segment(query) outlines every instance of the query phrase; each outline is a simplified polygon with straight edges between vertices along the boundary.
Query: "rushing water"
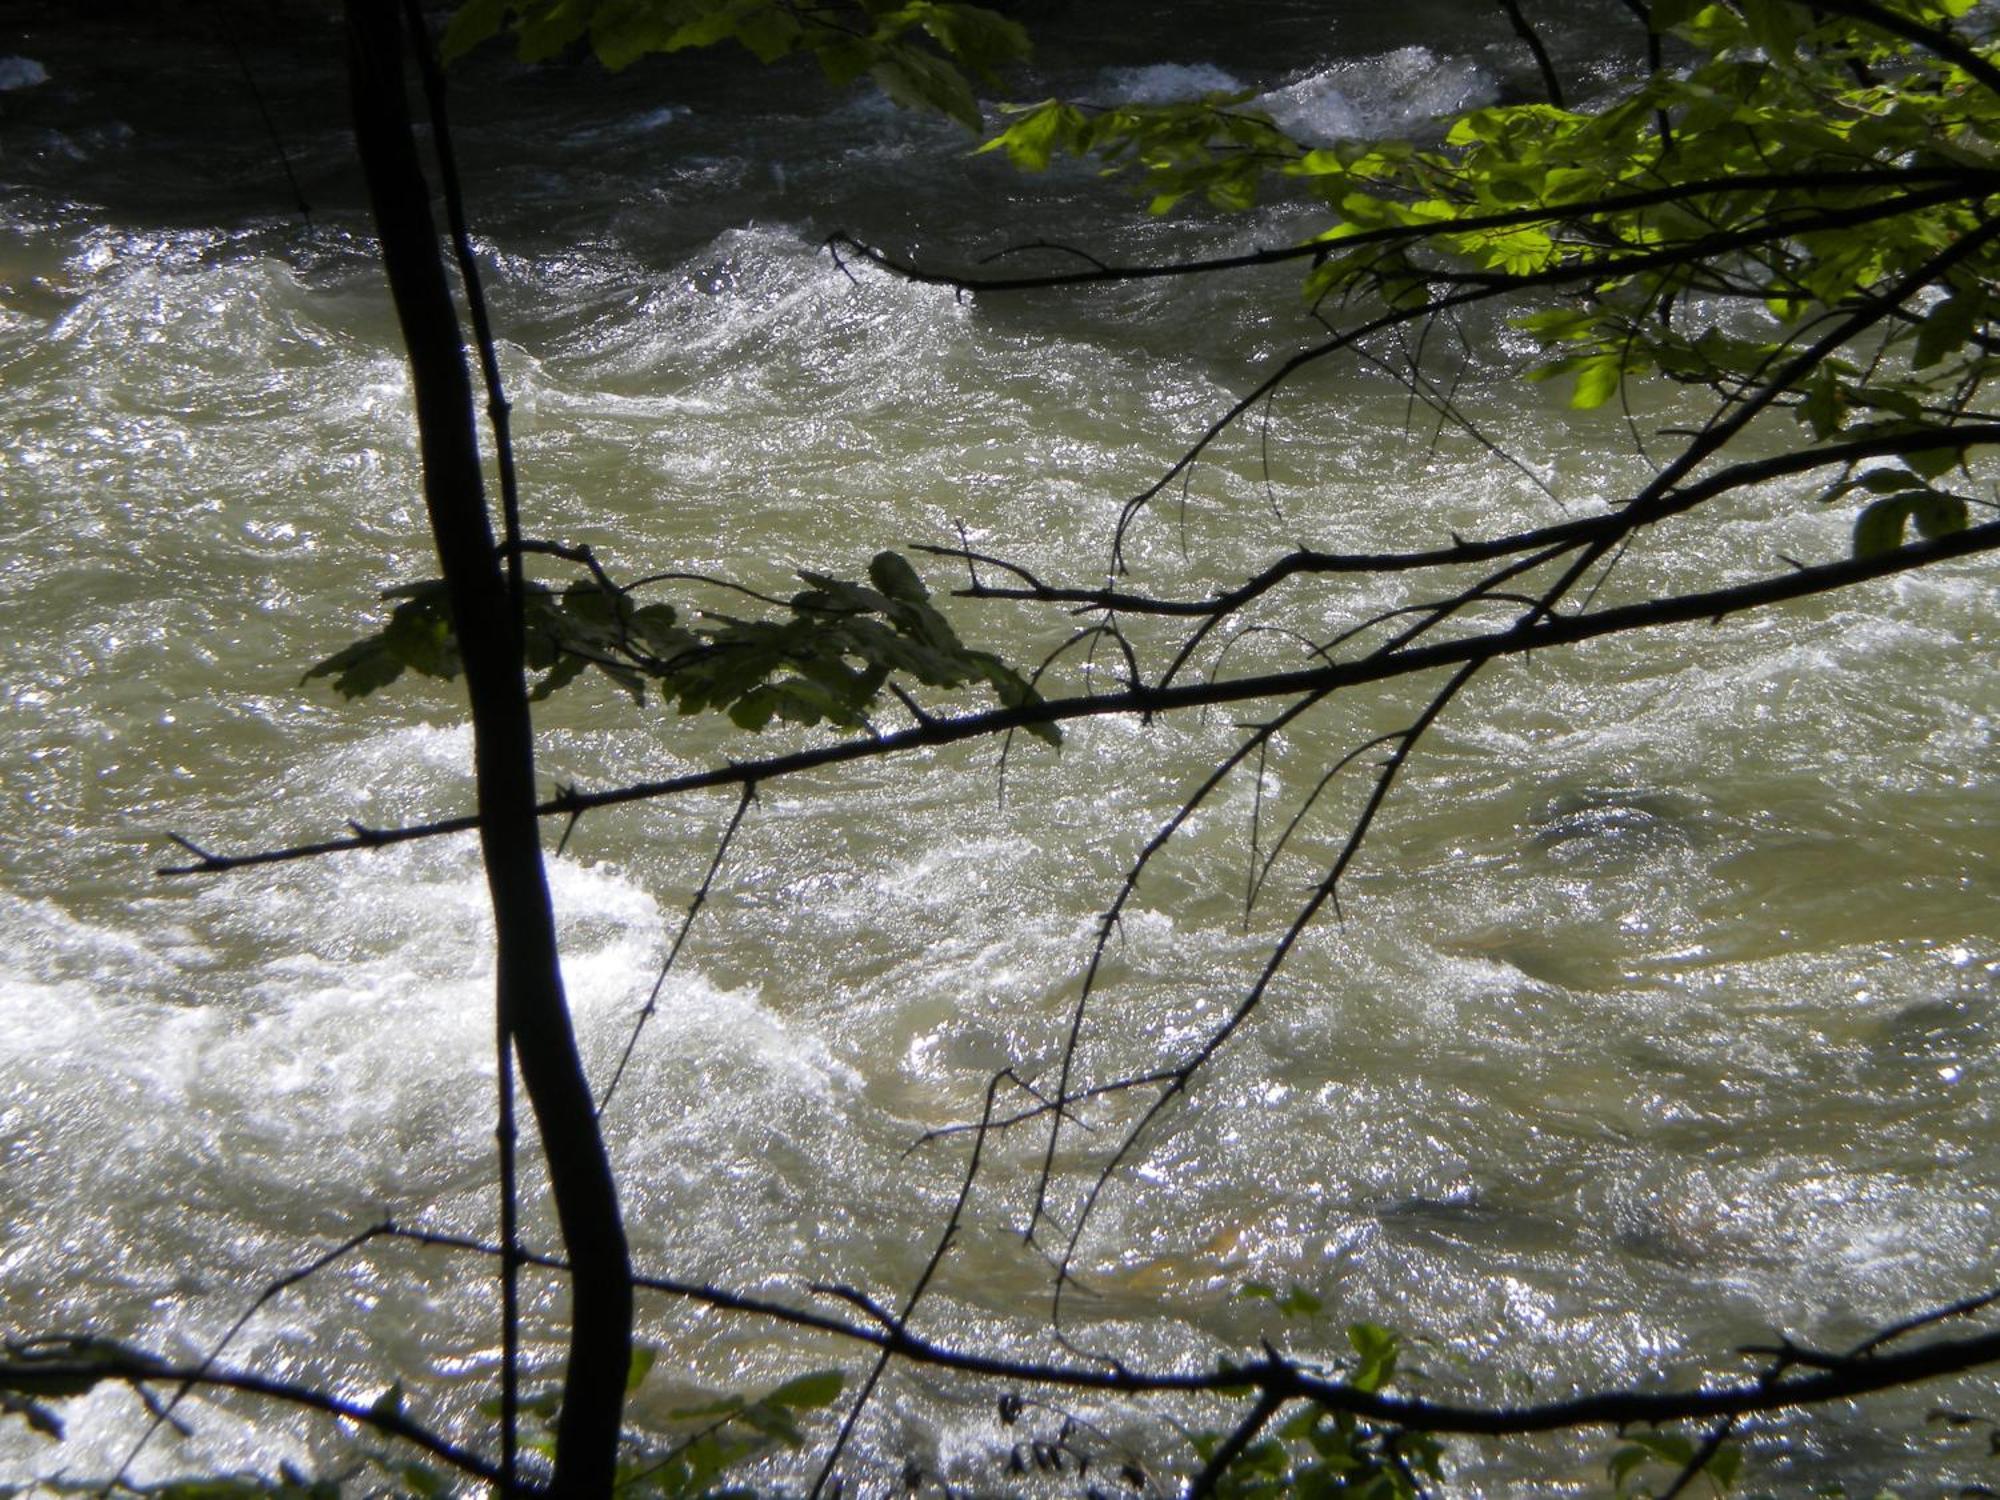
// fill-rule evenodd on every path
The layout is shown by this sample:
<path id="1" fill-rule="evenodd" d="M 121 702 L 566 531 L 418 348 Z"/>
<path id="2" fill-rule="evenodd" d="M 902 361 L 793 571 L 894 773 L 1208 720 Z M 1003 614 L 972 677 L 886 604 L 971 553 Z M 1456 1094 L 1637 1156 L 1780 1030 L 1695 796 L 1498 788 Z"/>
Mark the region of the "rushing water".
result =
<path id="1" fill-rule="evenodd" d="M 1356 1317 L 1437 1341 L 1420 1362 L 1488 1397 L 1729 1369 L 1733 1346 L 1781 1331 L 1835 1343 L 1993 1277 L 1995 913 L 1993 591 L 1969 564 L 1782 611 L 1493 669 L 1426 741 L 1343 895 L 1288 964 L 1267 1005 L 1106 1190 L 1064 1316 L 1072 1339 L 1147 1367 L 1196 1366 L 1267 1336 L 1331 1353 Z M 482 876 L 463 838 L 199 881 L 156 881 L 169 830 L 236 851 L 462 810 L 470 743 L 451 687 L 409 682 L 356 706 L 298 675 L 374 617 L 376 590 L 429 572 L 400 354 L 349 164 L 330 32 L 244 39 L 314 216 L 302 225 L 232 54 L 214 36 L 129 38 L 71 20 L 12 40 L 50 76 L 0 67 L 0 322 L 6 826 L 0 906 L 0 1291 L 11 1331 L 95 1329 L 185 1356 L 204 1351 L 272 1277 L 379 1217 L 492 1234 L 490 955 Z M 460 93 L 471 202 L 500 326 L 533 532 L 592 545 L 619 572 L 690 569 L 780 590 L 799 566 L 856 574 L 878 547 L 969 538 L 1054 580 L 1096 580 L 1117 510 L 1266 365 L 1313 336 L 1288 274 L 1034 299 L 971 298 L 837 269 L 817 243 L 838 226 L 946 261 L 1047 234 L 1133 257 L 1283 241 L 1297 212 L 1151 223 L 1084 171 L 1030 180 L 878 101 L 711 62 L 620 77 L 484 63 Z M 905 1152 L 925 1129 L 973 1117 L 996 1067 L 1049 1082 L 1097 917 L 1145 840 L 1241 733 L 1227 715 L 1078 725 L 1059 755 L 985 746 L 767 785 L 730 854 L 606 1121 L 643 1267 L 804 1300 L 813 1281 L 899 1298 L 919 1269 L 963 1170 L 963 1138 Z M 1467 408 L 1552 494 L 1417 411 L 1379 371 L 1315 371 L 1223 444 L 1132 535 L 1136 583 L 1199 595 L 1296 544 L 1379 549 L 1542 522 L 1625 495 L 1645 472 L 1620 421 L 1504 378 L 1505 328 L 1478 327 L 1460 373 Z M 1033 91 L 1180 93 L 1242 81 L 1308 132 L 1400 130 L 1509 85 L 1521 59 L 1444 3 L 1328 26 L 1301 3 L 1255 38 L 1226 23 L 1128 49 L 1118 24 L 1074 42 Z M 1225 1015 L 1340 841 L 1357 789 L 1339 782 L 1243 921 L 1254 781 L 1243 775 L 1194 820 L 1138 891 L 1083 1036 L 1086 1082 L 1158 1066 Z M 232 1361 L 367 1398 L 401 1378 L 419 1415 L 474 1437 L 497 1357 L 492 1286 L 474 1264 L 378 1246 L 270 1303 L 229 1347 Z M 613 1066 L 734 800 L 718 795 L 589 817 L 551 865 L 578 1028 L 595 1078 Z M 1048 1266 L 1018 1240 L 1042 1137 L 997 1148 L 922 1324 L 960 1344 L 1048 1353 Z M 1921 1421 L 1933 1401 L 1991 1402 L 1978 1388 L 1881 1401 L 1752 1441 L 1766 1484 L 1939 1487 L 1982 1477 L 1982 1442 Z M 1844 547 L 1846 518 L 1776 493 L 1669 532 L 1623 562 L 1602 599 L 1748 577 Z M 599 787 L 768 749 L 583 687 L 538 711 L 546 776 Z M 742 1320 L 655 1305 L 643 1335 L 667 1351 L 634 1408 L 645 1425 L 692 1387 L 753 1389 L 854 1353 Z M 916 1456 L 968 1485 L 1007 1489 L 992 1389 L 894 1375 L 860 1434 L 863 1473 Z M 239 1404 L 194 1411 L 194 1439 L 156 1438 L 134 1474 L 340 1460 L 341 1434 Z M 1264 843 L 1342 751 L 1407 719 L 1412 687 L 1337 700 L 1262 766 Z M 66 1444 L 0 1427 L 0 1482 L 108 1474 L 144 1419 L 109 1390 L 72 1404 Z M 1602 1441 L 1451 1449 L 1463 1494 L 1597 1485 Z M 1320 639 L 1413 595 L 1385 579 L 1297 587 L 1257 618 Z M 963 632 L 1032 661 L 1074 628 L 1064 617 L 956 603 Z M 1086 1403 L 1103 1453 L 1172 1451 L 1166 1427 Z M 1067 1145 L 1062 1213 L 1130 1111 L 1111 1105 Z M 1225 670 L 1298 661 L 1297 639 L 1264 631 L 1231 646 Z M 1325 1316 L 1280 1325 L 1248 1282 L 1315 1291 Z M 536 1285 L 534 1358 L 557 1359 L 552 1289 Z"/>

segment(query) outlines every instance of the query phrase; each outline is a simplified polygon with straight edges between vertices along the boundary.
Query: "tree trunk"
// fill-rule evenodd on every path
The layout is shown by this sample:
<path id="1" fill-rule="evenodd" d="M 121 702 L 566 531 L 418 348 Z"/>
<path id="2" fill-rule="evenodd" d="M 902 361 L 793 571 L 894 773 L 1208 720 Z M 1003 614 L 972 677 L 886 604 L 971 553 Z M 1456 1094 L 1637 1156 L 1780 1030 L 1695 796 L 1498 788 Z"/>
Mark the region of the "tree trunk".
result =
<path id="1" fill-rule="evenodd" d="M 554 1492 L 562 1496 L 602 1497 L 611 1493 L 631 1344 L 631 1271 L 615 1185 L 569 1022 L 534 805 L 533 747 L 518 631 L 486 510 L 464 349 L 404 97 L 404 38 L 396 0 L 346 0 L 352 99 L 358 147 L 412 373 L 426 500 L 471 700 L 482 849 L 496 922 L 499 1019 L 513 1046 L 544 1150 L 562 1236 L 571 1267 L 572 1332 L 559 1427 Z"/>

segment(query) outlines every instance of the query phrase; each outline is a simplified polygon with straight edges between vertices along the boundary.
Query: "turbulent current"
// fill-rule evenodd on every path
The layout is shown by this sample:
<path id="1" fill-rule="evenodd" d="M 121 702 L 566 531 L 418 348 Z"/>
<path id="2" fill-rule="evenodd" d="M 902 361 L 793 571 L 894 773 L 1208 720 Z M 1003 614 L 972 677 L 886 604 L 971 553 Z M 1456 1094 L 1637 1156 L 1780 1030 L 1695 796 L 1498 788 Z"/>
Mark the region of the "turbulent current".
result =
<path id="1" fill-rule="evenodd" d="M 1735 1348 L 1786 1333 L 1831 1346 L 1994 1278 L 1996 913 L 1994 593 L 1985 572 L 1952 565 L 1794 607 L 1491 667 L 1426 737 L 1340 894 L 1285 964 L 1261 1008 L 1105 1182 L 1060 1309 L 1069 1344 L 1149 1369 L 1197 1369 L 1270 1340 L 1330 1360 L 1358 1319 L 1397 1328 L 1439 1391 L 1494 1400 L 1747 1371 Z M 466 811 L 470 742 L 457 685 L 411 679 L 355 704 L 301 673 L 382 619 L 381 590 L 431 575 L 405 373 L 342 122 L 337 32 L 320 20 L 126 32 L 49 10 L 0 38 L 0 463 L 5 827 L 0 848 L 0 1297 L 9 1334 L 93 1331 L 198 1359 L 276 1277 L 380 1218 L 486 1239 L 495 1234 L 490 926 L 476 848 L 463 836 L 204 879 L 157 879 L 176 835 L 239 852 Z M 1298 205 L 1160 219 L 1087 169 L 1023 177 L 949 127 L 747 63 L 529 69 L 493 56 L 457 81 L 468 202 L 499 330 L 532 535 L 591 546 L 617 574 L 698 573 L 785 594 L 800 567 L 857 577 L 878 549 L 967 543 L 1055 583 L 1102 583 L 1119 510 L 1277 361 L 1320 337 L 1289 270 L 1062 294 L 961 296 L 836 263 L 820 246 L 838 228 L 942 266 L 1045 238 L 1125 261 L 1284 243 L 1310 230 Z M 849 1314 L 813 1285 L 905 1297 L 946 1220 L 972 1140 L 926 1131 L 975 1119 L 996 1069 L 1051 1089 L 1099 919 L 1147 841 L 1267 707 L 1073 725 L 1063 749 L 983 743 L 767 783 L 732 844 L 604 1119 L 641 1268 Z M 1643 392 L 1632 421 L 1513 378 L 1515 334 L 1499 321 L 1439 333 L 1425 356 L 1485 439 L 1439 420 L 1379 364 L 1322 362 L 1240 423 L 1135 523 L 1121 587 L 1198 599 L 1299 545 L 1374 552 L 1541 525 L 1618 501 L 1652 472 L 1635 444 L 1692 412 Z M 1338 695 L 1220 789 L 1152 865 L 1127 905 L 1082 1029 L 1076 1086 L 1175 1062 L 1237 1005 L 1358 814 L 1371 763 L 1337 777 L 1290 838 L 1246 917 L 1249 874 L 1339 757 L 1410 719 L 1431 682 Z M 1178 98 L 1242 87 L 1304 136 L 1390 134 L 1533 81 L 1496 8 L 1427 3 L 1331 24 L 1300 2 L 1248 35 L 1217 5 L 1180 29 L 1084 25 L 1016 94 Z M 412 1414 L 484 1443 L 500 1337 L 490 1267 L 450 1252 L 377 1244 L 269 1301 L 228 1345 L 226 1361 L 369 1400 L 400 1380 Z M 613 1069 L 735 804 L 725 791 L 589 815 L 550 861 L 576 1023 L 594 1080 Z M 1055 1358 L 1049 1256 L 1144 1097 L 1109 1097 L 1063 1134 L 1048 1230 L 1024 1245 L 1046 1125 L 997 1139 L 917 1327 L 955 1346 Z M 1937 1490 L 1990 1477 L 1984 1434 L 1923 1421 L 1931 1405 L 1996 1406 L 1979 1385 L 1920 1392 L 1752 1434 L 1750 1461 L 1766 1487 Z M 1844 552 L 1852 515 L 1776 490 L 1647 537 L 1602 584 L 1597 605 L 1743 580 Z M 583 683 L 536 710 L 545 782 L 609 787 L 818 741 L 809 731 L 756 739 Z M 875 1492 L 909 1460 L 969 1492 L 1007 1493 L 1009 1446 L 1060 1417 L 996 1421 L 998 1387 L 894 1369 L 857 1431 L 856 1470 Z M 694 1396 L 864 1361 L 839 1343 L 658 1299 L 640 1332 L 662 1355 L 632 1408 L 642 1430 Z M 240 1401 L 193 1402 L 132 1466 L 138 1480 L 281 1464 L 338 1474 L 354 1434 Z M 1407 579 L 1297 580 L 1205 647 L 1189 670 L 1226 675 L 1298 665 L 1342 630 L 1422 596 Z M 66 1441 L 0 1424 L 0 1485 L 113 1473 L 147 1421 L 136 1399 L 107 1388 L 67 1405 Z M 1602 1487 L 1606 1438 L 1449 1447 L 1457 1494 Z M 1226 1427 L 1228 1408 L 1120 1406 L 1074 1397 L 1080 1448 L 1160 1474 L 1192 1462 L 1173 1425 Z M 1032 665 L 1086 623 L 1055 610 L 945 600 L 962 635 Z M 560 1364 L 560 1285 L 530 1281 L 533 1376 Z M 1117 652 L 1074 648 L 1049 670 L 1050 694 L 1115 685 Z M 712 585 L 671 581 L 652 593 L 686 611 L 760 608 Z M 1563 59 L 1600 82 L 1624 65 L 1610 31 Z M 1133 647 L 1156 674 L 1184 636 L 1138 620 Z M 1285 1318 L 1254 1287 L 1309 1291 L 1322 1311 Z M 964 568 L 920 558 L 940 596 Z M 803 1458 L 765 1476 L 803 1489 Z"/>

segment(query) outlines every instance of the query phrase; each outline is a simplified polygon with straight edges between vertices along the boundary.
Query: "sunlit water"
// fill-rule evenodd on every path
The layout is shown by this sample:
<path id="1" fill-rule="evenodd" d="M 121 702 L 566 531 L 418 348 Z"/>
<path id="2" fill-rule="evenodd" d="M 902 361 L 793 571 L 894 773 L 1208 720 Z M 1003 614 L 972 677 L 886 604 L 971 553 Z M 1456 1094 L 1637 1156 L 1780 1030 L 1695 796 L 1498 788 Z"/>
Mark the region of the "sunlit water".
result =
<path id="1" fill-rule="evenodd" d="M 1342 895 L 1286 966 L 1263 1009 L 1111 1182 L 1080 1245 L 1064 1333 L 1142 1367 L 1198 1367 L 1261 1338 L 1331 1356 L 1354 1318 L 1421 1336 L 1439 1391 L 1514 1396 L 1735 1369 L 1733 1347 L 1783 1331 L 1834 1344 L 1991 1279 L 1995 973 L 1993 593 L 1972 564 L 1773 613 L 1492 669 L 1427 739 Z M 374 618 L 376 590 L 430 572 L 400 355 L 347 159 L 336 73 L 282 68 L 283 39 L 250 38 L 315 218 L 302 227 L 228 53 L 187 40 L 150 94 L 120 89 L 117 51 L 83 30 L 31 39 L 50 79 L 0 93 L 8 181 L 0 239 L 6 811 L 0 991 L 0 1292 L 12 1332 L 101 1330 L 177 1356 L 202 1353 L 271 1278 L 377 1218 L 491 1236 L 491 977 L 484 881 L 463 838 L 202 881 L 157 881 L 170 831 L 241 851 L 463 810 L 470 743 L 453 689 L 410 683 L 354 706 L 299 674 Z M 1084 172 L 1023 181 L 940 126 L 739 70 L 536 75 L 477 69 L 460 109 L 534 533 L 589 544 L 626 575 L 672 567 L 782 590 L 799 566 L 856 574 L 879 547 L 969 540 L 1055 581 L 1096 582 L 1118 509 L 1264 368 L 1314 336 L 1289 275 L 1004 301 L 843 274 L 817 245 L 842 226 L 943 261 L 1050 234 L 1129 257 L 1283 242 L 1302 218 L 1152 222 Z M 1063 752 L 985 745 L 767 785 L 729 856 L 606 1122 L 642 1268 L 797 1299 L 831 1281 L 897 1301 L 920 1269 L 964 1168 L 964 1137 L 907 1151 L 926 1129 L 973 1118 L 998 1067 L 1050 1086 L 1098 915 L 1148 836 L 1239 737 L 1238 714 L 1076 725 Z M 1354 367 L 1306 375 L 1163 499 L 1130 537 L 1136 587 L 1198 596 L 1297 544 L 1376 549 L 1541 523 L 1628 494 L 1647 472 L 1617 415 L 1579 414 L 1475 352 L 1460 371 L 1466 408 L 1560 500 Z M 1278 746 L 1195 817 L 1133 898 L 1082 1036 L 1080 1081 L 1103 1082 L 1175 1059 L 1228 1012 L 1341 841 L 1362 783 L 1338 781 L 1243 919 L 1253 814 L 1265 846 L 1340 753 L 1408 720 L 1423 685 L 1336 700 Z M 403 1379 L 416 1413 L 476 1442 L 496 1363 L 495 1292 L 479 1265 L 399 1246 L 357 1254 L 261 1311 L 228 1358 L 367 1398 Z M 723 794 L 591 816 L 551 864 L 575 1017 L 594 1078 L 608 1077 L 733 803 Z M 1445 44 L 1308 26 L 1297 14 L 1276 66 L 1182 38 L 1176 67 L 1120 72 L 1105 41 L 1054 84 L 1165 97 L 1244 81 L 1305 132 L 1397 130 L 1504 87 L 1520 64 L 1503 34 Z M 1018 1239 L 1045 1136 L 999 1145 L 919 1326 L 962 1346 L 1051 1354 L 1048 1263 Z M 1937 1487 L 1983 1477 L 1982 1442 L 1921 1423 L 1928 1404 L 1989 1399 L 1964 1388 L 1878 1402 L 1752 1439 L 1766 1484 Z M 1605 585 L 1603 603 L 1754 576 L 1844 548 L 1848 517 L 1778 493 L 1651 537 Z M 585 687 L 538 711 L 544 776 L 596 788 L 773 749 Z M 973 1488 L 1008 1489 L 991 1387 L 894 1376 L 859 1434 L 859 1472 L 895 1475 L 907 1455 Z M 642 1336 L 666 1350 L 633 1415 L 643 1428 L 692 1388 L 757 1389 L 853 1350 L 656 1302 Z M 345 1435 L 238 1403 L 194 1410 L 195 1438 L 157 1437 L 133 1474 L 342 1462 Z M 0 1427 L 0 1481 L 108 1475 L 144 1422 L 136 1402 L 108 1390 L 71 1405 L 67 1444 Z M 1450 1449 L 1459 1492 L 1497 1495 L 1600 1482 L 1605 1440 Z M 1298 585 L 1255 618 L 1318 640 L 1419 594 L 1398 579 Z M 1066 617 L 957 603 L 963 632 L 1032 662 L 1075 628 Z M 1101 1455 L 1187 1461 L 1164 1421 L 1079 1401 Z M 1065 1221 L 1133 1107 L 1104 1105 L 1067 1142 L 1053 1205 Z M 1230 646 L 1223 671 L 1301 661 L 1297 637 L 1262 631 Z M 1281 1323 L 1246 1283 L 1312 1290 L 1325 1314 Z M 554 1368 L 560 1304 L 537 1284 L 533 1358 Z M 1136 627 L 1155 670 L 1174 638 Z M 683 587 L 681 606 L 739 606 Z M 1077 655 L 1051 690 L 1085 686 Z"/>

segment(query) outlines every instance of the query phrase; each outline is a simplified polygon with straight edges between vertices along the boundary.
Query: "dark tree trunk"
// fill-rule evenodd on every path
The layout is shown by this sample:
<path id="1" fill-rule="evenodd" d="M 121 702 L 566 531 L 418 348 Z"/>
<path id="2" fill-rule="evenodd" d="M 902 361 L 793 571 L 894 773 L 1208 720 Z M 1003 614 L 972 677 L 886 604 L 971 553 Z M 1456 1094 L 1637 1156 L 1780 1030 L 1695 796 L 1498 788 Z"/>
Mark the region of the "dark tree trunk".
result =
<path id="1" fill-rule="evenodd" d="M 613 1178 L 569 1023 L 534 805 L 533 747 L 516 619 L 501 569 L 484 500 L 473 404 L 456 306 L 451 297 L 406 103 L 404 38 L 397 0 L 346 0 L 353 118 L 387 274 L 409 356 L 420 437 L 426 501 L 462 657 L 472 712 L 481 839 L 497 930 L 500 1027 L 513 1039 L 522 1079 L 542 1141 L 565 1249 L 572 1266 L 572 1334 L 559 1429 L 554 1491 L 563 1496 L 597 1497 L 611 1494 L 630 1353 L 632 1298 L 629 1258 Z"/>

